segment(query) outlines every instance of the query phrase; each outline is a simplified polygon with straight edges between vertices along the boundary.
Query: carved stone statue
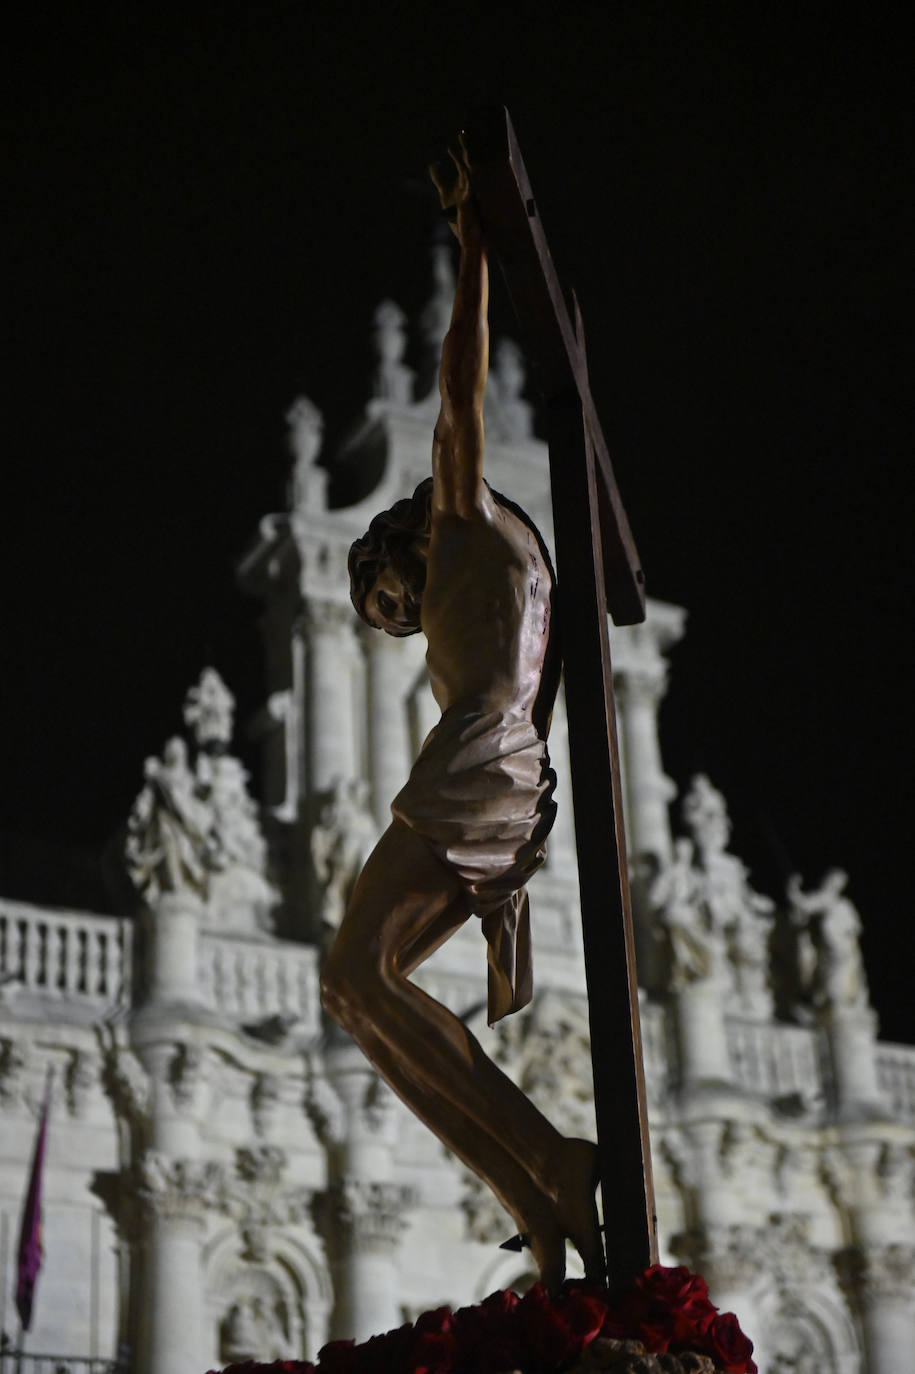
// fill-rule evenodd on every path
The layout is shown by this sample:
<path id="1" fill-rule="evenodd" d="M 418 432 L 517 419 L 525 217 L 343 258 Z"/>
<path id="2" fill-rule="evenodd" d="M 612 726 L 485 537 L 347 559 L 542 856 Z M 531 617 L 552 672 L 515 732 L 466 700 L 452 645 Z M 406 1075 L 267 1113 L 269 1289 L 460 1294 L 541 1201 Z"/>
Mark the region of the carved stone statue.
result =
<path id="1" fill-rule="evenodd" d="M 231 740 L 234 699 L 215 669 L 206 669 L 188 694 L 184 709 L 185 722 L 193 729 L 198 748 L 192 766 L 185 741 L 177 735 L 167 742 L 161 759 L 149 758 L 145 765 L 146 782 L 134 804 L 128 822 L 125 855 L 129 877 L 150 903 L 166 892 L 188 891 L 209 902 L 210 914 L 222 924 L 255 930 L 266 925 L 277 895 L 266 875 L 266 848 L 256 806 L 247 789 L 247 773 L 239 760 L 224 751 Z"/>
<path id="2" fill-rule="evenodd" d="M 812 958 L 808 957 L 806 970 L 800 970 L 802 990 L 807 992 L 814 1007 L 822 1009 L 834 1008 L 863 1009 L 869 1005 L 869 994 L 860 946 L 861 921 L 856 906 L 843 894 L 849 877 L 842 870 L 834 869 L 828 872 L 819 888 L 807 893 L 803 892 L 799 875 L 792 875 L 787 886 L 791 922 L 799 931 L 808 933 L 813 953 Z"/>
<path id="3" fill-rule="evenodd" d="M 152 756 L 143 765 L 146 781 L 130 813 L 125 851 L 128 871 L 133 882 L 151 900 L 163 893 L 187 890 L 205 896 L 208 860 L 211 850 L 210 830 L 211 814 L 208 806 L 198 796 L 195 776 L 188 763 L 185 741 L 176 735 L 165 744 L 162 761 Z"/>
<path id="4" fill-rule="evenodd" d="M 355 883 L 377 832 L 367 804 L 368 788 L 364 780 L 337 779 L 320 808 L 317 820 L 311 832 L 311 852 L 314 871 L 321 888 L 320 920 L 325 929 L 335 933 L 341 922 Z"/>
<path id="5" fill-rule="evenodd" d="M 737 857 L 727 851 L 732 830 L 725 799 L 705 775 L 696 775 L 683 803 L 683 817 L 693 836 L 701 864 L 704 901 L 709 929 L 722 935 L 726 941 L 728 978 L 745 1012 L 756 1016 L 768 1016 L 772 1008 L 769 942 L 774 921 L 772 900 L 751 888 L 747 866 Z"/>
<path id="6" fill-rule="evenodd" d="M 670 985 L 675 988 L 713 979 L 722 980 L 725 951 L 723 934 L 712 924 L 704 900 L 704 884 L 702 874 L 694 864 L 694 846 L 689 838 L 680 838 L 675 841 L 673 858 L 658 874 L 649 891 L 649 899 L 658 913 L 659 922 L 667 937 L 670 957 Z"/>
<path id="7" fill-rule="evenodd" d="M 431 478 L 375 520 L 350 553 L 351 592 L 357 611 L 370 626 L 395 636 L 425 633 L 430 684 L 442 714 L 392 807 L 393 821 L 364 865 L 323 972 L 324 1008 L 348 1030 L 388 1083 L 445 1144 L 489 1185 L 529 1242 L 543 1279 L 555 1288 L 564 1276 L 566 1237 L 580 1249 L 589 1275 L 602 1275 L 603 1263 L 595 1204 L 596 1146 L 562 1136 L 482 1050 L 465 1025 L 411 982 L 408 975 L 473 914 L 480 916 L 489 949 L 491 1022 L 527 1003 L 531 994 L 526 882 L 545 860 L 545 841 L 555 816 L 555 785 L 544 742 L 560 671 L 552 616 L 554 575 L 542 540 L 522 511 L 490 489 L 483 478 L 483 403 L 488 365 L 488 271 L 486 245 L 470 190 L 464 147 L 432 174 L 461 246 L 460 268 L 440 368 L 441 409 L 434 429 Z"/>

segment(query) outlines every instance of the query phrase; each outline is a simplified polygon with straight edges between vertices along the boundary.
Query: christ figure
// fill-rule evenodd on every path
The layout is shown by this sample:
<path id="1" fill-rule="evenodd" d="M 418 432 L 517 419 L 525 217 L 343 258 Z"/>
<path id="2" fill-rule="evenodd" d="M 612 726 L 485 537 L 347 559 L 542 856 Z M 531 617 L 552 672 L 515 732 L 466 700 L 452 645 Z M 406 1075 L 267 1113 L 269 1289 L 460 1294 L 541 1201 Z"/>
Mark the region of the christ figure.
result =
<path id="1" fill-rule="evenodd" d="M 488 367 L 488 264 L 484 234 L 470 189 L 466 149 L 462 142 L 431 172 L 461 248 L 451 324 L 443 346 L 440 374 L 441 408 L 432 439 L 432 474 L 413 495 L 377 516 L 349 554 L 354 607 L 370 626 L 394 636 L 425 633 L 430 684 L 442 714 L 392 806 L 393 820 L 362 869 L 323 971 L 323 1007 L 348 1031 L 396 1094 L 492 1189 L 529 1244 L 543 1280 L 553 1290 L 564 1278 L 566 1238 L 580 1250 L 588 1277 L 602 1278 L 604 1262 L 595 1201 L 598 1168 L 595 1144 L 561 1135 L 487 1056 L 461 1020 L 410 981 L 410 974 L 471 916 L 480 916 L 488 945 L 490 1023 L 530 999 L 527 881 L 545 859 L 545 841 L 555 815 L 553 775 L 545 743 L 560 667 L 553 603 L 554 576 L 543 541 L 523 511 L 490 489 L 483 477 L 483 403 Z"/>

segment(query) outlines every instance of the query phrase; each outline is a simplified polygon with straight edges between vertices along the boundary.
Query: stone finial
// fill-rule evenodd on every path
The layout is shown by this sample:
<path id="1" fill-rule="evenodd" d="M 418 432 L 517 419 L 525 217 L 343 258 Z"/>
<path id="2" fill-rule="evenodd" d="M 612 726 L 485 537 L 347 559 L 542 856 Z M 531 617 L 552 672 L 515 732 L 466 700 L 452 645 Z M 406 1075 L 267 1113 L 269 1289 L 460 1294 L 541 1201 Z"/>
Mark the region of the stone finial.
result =
<path id="1" fill-rule="evenodd" d="M 296 398 L 284 417 L 289 428 L 288 443 L 297 466 L 301 464 L 305 469 L 313 466 L 320 452 L 323 439 L 324 423 L 322 414 L 312 401 L 303 395 Z"/>
<path id="2" fill-rule="evenodd" d="M 227 745 L 232 739 L 235 699 L 216 670 L 210 666 L 202 671 L 199 682 L 190 688 L 185 699 L 183 717 L 186 725 L 193 730 L 196 742 L 200 748 L 205 749 Z"/>
<path id="3" fill-rule="evenodd" d="M 488 431 L 495 440 L 508 443 L 523 441 L 531 438 L 533 433 L 532 406 L 521 396 L 527 379 L 523 354 L 519 346 L 511 339 L 502 338 L 495 348 L 487 395 L 489 403 L 487 419 Z"/>
<path id="4" fill-rule="evenodd" d="M 397 304 L 390 300 L 385 300 L 377 307 L 374 317 L 374 340 L 377 363 L 374 379 L 373 392 L 374 398 L 400 405 L 409 405 L 412 399 L 414 372 L 402 362 L 407 343 L 406 330 L 406 316 Z"/>
<path id="5" fill-rule="evenodd" d="M 423 344 L 424 362 L 419 382 L 419 393 L 421 398 L 425 399 L 432 395 L 435 391 L 443 341 L 449 329 L 455 290 L 455 277 L 450 244 L 442 241 L 432 248 L 432 293 L 419 318 L 419 330 Z"/>
<path id="6" fill-rule="evenodd" d="M 327 487 L 327 473 L 316 465 L 325 435 L 323 415 L 310 399 L 300 395 L 288 410 L 285 417 L 288 427 L 288 444 L 294 460 L 288 493 L 289 503 L 292 509 L 311 506 L 324 507 Z"/>

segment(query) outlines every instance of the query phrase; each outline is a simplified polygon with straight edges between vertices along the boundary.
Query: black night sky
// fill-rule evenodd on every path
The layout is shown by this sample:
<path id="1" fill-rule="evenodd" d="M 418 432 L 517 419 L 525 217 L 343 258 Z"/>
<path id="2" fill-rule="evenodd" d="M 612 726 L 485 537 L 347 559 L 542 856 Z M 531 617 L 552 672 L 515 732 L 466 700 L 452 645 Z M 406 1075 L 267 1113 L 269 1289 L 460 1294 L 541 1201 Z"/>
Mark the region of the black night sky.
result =
<path id="1" fill-rule="evenodd" d="M 32 834 L 97 845 L 123 820 L 140 783 L 143 758 L 178 727 L 184 690 L 211 660 L 239 697 L 242 717 L 258 703 L 261 679 L 255 605 L 235 590 L 233 566 L 265 512 L 282 508 L 288 463 L 282 414 L 300 391 L 325 410 L 332 440 L 367 396 L 371 310 L 388 295 L 413 312 L 424 302 L 436 207 L 424 166 L 476 105 L 509 105 L 561 277 L 583 301 L 592 384 L 652 593 L 690 609 L 662 721 L 666 766 L 680 783 L 703 769 L 730 799 L 737 850 L 761 887 L 777 895 L 792 867 L 812 883 L 831 865 L 845 866 L 866 925 L 865 952 L 885 1038 L 913 1040 L 912 793 L 912 444 L 911 103 L 904 7 L 566 3 L 371 6 L 340 3 L 34 6 L 5 44 L 10 217 L 3 600 L 2 824 L 13 859 Z"/>

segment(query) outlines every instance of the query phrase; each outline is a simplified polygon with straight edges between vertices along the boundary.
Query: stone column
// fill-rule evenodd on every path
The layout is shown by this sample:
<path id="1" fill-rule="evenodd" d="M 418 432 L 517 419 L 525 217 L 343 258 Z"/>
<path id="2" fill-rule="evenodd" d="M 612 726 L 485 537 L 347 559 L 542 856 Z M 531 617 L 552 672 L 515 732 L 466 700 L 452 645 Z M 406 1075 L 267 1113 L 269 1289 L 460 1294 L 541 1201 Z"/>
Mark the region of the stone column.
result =
<path id="1" fill-rule="evenodd" d="M 304 617 L 307 643 L 306 692 L 306 747 L 308 792 L 313 796 L 329 789 L 337 778 L 348 780 L 357 776 L 356 755 L 354 684 L 355 652 L 354 616 L 351 607 L 333 602 L 311 600 L 307 606 Z"/>
<path id="2" fill-rule="evenodd" d="M 676 788 L 663 771 L 658 730 L 658 706 L 666 688 L 666 664 L 658 657 L 655 662 L 629 666 L 616 670 L 614 676 L 626 803 L 627 839 L 630 855 L 633 861 L 650 854 L 660 863 L 668 862 L 671 856 L 671 831 L 668 807 Z"/>
<path id="3" fill-rule="evenodd" d="M 844 1006 L 840 1004 L 826 1011 L 823 1020 L 828 1040 L 838 1115 L 843 1120 L 865 1119 L 885 1115 L 888 1109 L 886 1098 L 878 1080 L 876 1056 L 877 1042 L 877 1016 L 869 1006 Z"/>
<path id="4" fill-rule="evenodd" d="M 861 1316 L 868 1374 L 893 1374 L 910 1365 L 915 1343 L 915 1243 L 913 1239 L 912 1187 L 915 1180 L 915 1132 L 895 1122 L 844 1127 L 838 1155 L 832 1154 L 833 1185 L 848 1206 L 853 1245 L 845 1255 L 844 1273 Z"/>
<path id="5" fill-rule="evenodd" d="M 331 1160 L 332 1180 L 324 1201 L 324 1217 L 335 1287 L 335 1306 L 331 1334 L 336 1338 L 362 1340 L 400 1324 L 398 1249 L 411 1197 L 410 1189 L 393 1179 L 397 1102 L 352 1042 L 335 1034 L 326 1058 L 327 1077 L 342 1108 Z"/>
<path id="6" fill-rule="evenodd" d="M 862 1316 L 862 1330 L 867 1360 L 868 1374 L 896 1374 L 908 1367 L 915 1350 L 915 1245 L 902 1243 L 870 1244 L 863 1248 L 859 1257 L 858 1287 Z"/>
<path id="7" fill-rule="evenodd" d="M 333 1184 L 328 1195 L 331 1217 L 337 1233 L 333 1267 L 336 1295 L 333 1326 L 334 1338 L 363 1340 L 396 1327 L 401 1321 L 399 1278 L 396 1260 L 401 1234 L 405 1225 L 404 1213 L 409 1197 L 406 1187 L 390 1182 L 372 1182 L 349 1176 Z"/>
<path id="8" fill-rule="evenodd" d="M 148 1003 L 157 1005 L 196 1004 L 200 1000 L 197 964 L 198 939 L 203 906 L 194 891 L 185 890 L 160 894 L 151 907 L 149 919 L 152 936 L 152 949 L 149 971 Z"/>
<path id="9" fill-rule="evenodd" d="M 201 1257 L 208 1196 L 216 1181 L 217 1166 L 187 1161 L 169 1161 L 155 1151 L 148 1151 L 140 1161 L 138 1197 L 147 1214 L 143 1329 L 140 1334 L 137 1362 L 138 1374 L 200 1374 L 205 1362 L 201 1323 L 202 1300 Z"/>
<path id="10" fill-rule="evenodd" d="M 371 791 L 371 809 L 377 825 L 382 832 L 390 822 L 390 803 L 407 779 L 410 766 L 410 745 L 407 719 L 403 645 L 399 641 L 386 634 L 364 626 L 360 631 L 365 649 L 367 668 L 368 724 L 368 775 Z"/>
<path id="11" fill-rule="evenodd" d="M 678 1044 L 681 1088 L 686 1092 L 709 1086 L 731 1083 L 732 1075 L 725 1022 L 725 991 L 717 979 L 707 978 L 678 987 L 671 996 Z"/>
<path id="12" fill-rule="evenodd" d="M 667 664 L 663 653 L 681 638 L 686 614 L 681 608 L 656 601 L 648 601 L 646 621 L 640 625 L 611 629 L 611 645 L 619 731 L 624 768 L 623 787 L 626 804 L 629 855 L 632 860 L 651 854 L 659 864 L 669 861 L 671 854 L 671 836 L 668 805 L 676 790 L 664 773 L 658 734 L 658 708 L 667 686 Z"/>

